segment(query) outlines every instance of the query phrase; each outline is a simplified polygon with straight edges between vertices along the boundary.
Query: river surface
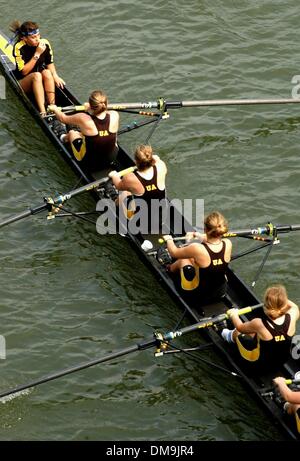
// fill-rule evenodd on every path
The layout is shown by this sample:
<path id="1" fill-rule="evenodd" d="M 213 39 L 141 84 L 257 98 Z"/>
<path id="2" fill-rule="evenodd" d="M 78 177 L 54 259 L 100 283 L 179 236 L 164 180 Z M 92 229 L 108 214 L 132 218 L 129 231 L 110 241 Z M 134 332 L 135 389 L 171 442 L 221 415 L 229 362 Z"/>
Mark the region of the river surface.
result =
<path id="1" fill-rule="evenodd" d="M 52 43 L 57 71 L 81 100 L 85 101 L 92 89 L 103 88 L 112 102 L 156 101 L 160 97 L 175 101 L 229 98 L 291 98 L 293 76 L 299 74 L 300 50 L 298 36 L 300 17 L 298 1 L 177 1 L 64 1 L 23 2 L 1 0 L 1 29 L 8 33 L 8 25 L 14 19 L 38 21 L 42 35 Z M 0 333 L 6 338 L 7 360 L 1 360 L 0 389 L 4 390 L 51 373 L 132 345 L 151 336 L 154 329 L 168 331 L 176 325 L 182 313 L 123 238 L 116 236 L 99 237 L 93 225 L 70 219 L 47 220 L 41 214 L 1 229 Z M 36 387 L 27 394 L 0 405 L 0 440 L 113 440 L 241 441 L 284 440 L 283 436 L 238 381 L 213 367 L 182 355 L 156 358 L 149 349 Z M 170 118 L 160 124 L 151 137 L 152 146 L 168 165 L 168 195 L 173 198 L 205 198 L 205 212 L 218 208 L 228 218 L 231 228 L 263 226 L 269 221 L 279 224 L 299 224 L 299 170 L 300 106 L 261 106 L 169 109 Z M 59 157 L 54 147 L 8 86 L 5 100 L 0 100 L 0 219 L 40 203 L 45 196 L 68 191 L 76 185 L 76 176 Z M 300 232 L 281 236 L 281 244 L 274 247 L 254 290 L 261 297 L 267 286 L 275 282 L 285 283 L 291 299 L 300 302 L 299 274 Z M 252 282 L 263 257 L 262 251 L 236 261 L 233 266 L 248 284 Z M 120 142 L 130 150 L 147 138 L 150 129 L 142 129 L 120 136 Z M 95 205 L 91 197 L 84 195 L 71 202 L 73 211 L 93 210 Z M 209 361 L 225 366 L 213 349 L 202 353 Z M 198 341 L 190 336 L 182 339 L 181 345 L 193 345 Z M 121 115 L 121 127 L 128 119 Z"/>

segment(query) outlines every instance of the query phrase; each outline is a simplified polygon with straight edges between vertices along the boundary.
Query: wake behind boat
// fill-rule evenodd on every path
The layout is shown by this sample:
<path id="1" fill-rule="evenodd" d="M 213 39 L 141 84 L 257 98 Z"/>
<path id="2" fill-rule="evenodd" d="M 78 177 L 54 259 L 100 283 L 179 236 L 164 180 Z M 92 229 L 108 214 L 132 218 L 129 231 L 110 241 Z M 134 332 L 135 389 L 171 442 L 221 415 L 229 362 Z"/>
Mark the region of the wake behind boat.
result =
<path id="1" fill-rule="evenodd" d="M 173 279 L 156 255 L 162 251 L 157 236 L 147 235 L 134 235 L 129 231 L 127 235 L 129 242 L 138 254 L 180 307 L 189 314 L 191 321 L 200 322 L 202 317 L 213 317 L 223 315 L 228 309 L 228 305 L 241 308 L 258 305 L 260 301 L 250 287 L 229 267 L 227 274 L 228 280 L 228 293 L 224 301 L 199 307 L 196 297 L 187 299 L 180 293 Z M 217 350 L 227 362 L 230 368 L 243 379 L 244 383 L 257 400 L 259 405 L 265 409 L 281 429 L 292 439 L 300 440 L 300 435 L 297 431 L 294 419 L 284 413 L 281 400 L 272 392 L 267 392 L 272 386 L 272 379 L 276 376 L 284 376 L 289 379 L 293 379 L 300 366 L 300 358 L 294 359 L 291 355 L 287 363 L 277 369 L 253 374 L 244 367 L 234 346 L 225 342 L 219 333 L 224 326 L 224 321 L 219 324 L 214 324 L 215 328 L 205 328 L 201 330 L 209 342 L 213 342 Z M 95 172 L 84 169 L 80 163 L 76 161 L 68 147 L 60 141 L 61 125 L 53 116 L 42 118 L 34 103 L 21 89 L 14 75 L 15 66 L 11 47 L 5 34 L 0 32 L 1 69 L 5 77 L 29 111 L 40 125 L 56 147 L 58 152 L 82 180 L 86 184 L 107 176 L 108 169 Z M 176 238 L 181 237 L 188 231 L 194 230 L 192 226 L 176 211 L 168 224 L 169 228 L 167 232 Z M 61 89 L 56 88 L 56 102 L 59 107 L 80 106 L 81 102 L 67 88 Z M 133 158 L 120 145 L 117 160 L 117 167 L 119 171 L 134 166 Z M 96 201 L 103 199 L 103 190 L 93 189 L 93 195 Z M 185 224 L 181 234 L 175 231 L 175 224 L 179 219 Z M 145 241 L 151 241 L 153 248 L 149 251 L 145 251 Z M 250 312 L 244 315 L 244 319 L 250 319 L 254 314 Z M 255 316 L 259 315 L 259 307 L 255 312 Z M 294 229 L 285 229 L 285 233 Z"/>

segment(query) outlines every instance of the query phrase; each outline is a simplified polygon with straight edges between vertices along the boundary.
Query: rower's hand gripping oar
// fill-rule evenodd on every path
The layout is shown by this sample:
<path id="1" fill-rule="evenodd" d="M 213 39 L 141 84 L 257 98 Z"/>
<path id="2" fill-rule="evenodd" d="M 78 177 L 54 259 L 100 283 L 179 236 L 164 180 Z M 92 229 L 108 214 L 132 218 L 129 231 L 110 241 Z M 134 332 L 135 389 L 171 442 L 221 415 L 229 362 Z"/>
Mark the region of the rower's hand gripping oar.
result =
<path id="1" fill-rule="evenodd" d="M 58 207 L 66 201 L 82 193 L 97 189 L 103 185 L 111 179 L 108 177 L 104 177 L 102 178 L 61 195 L 54 198 L 49 197 L 44 199 L 44 203 L 30 208 L 24 211 L 7 218 L 4 220 L 0 221 L 0 227 L 3 227 L 7 225 L 25 218 L 31 215 L 34 215 L 46 210 L 50 211 L 54 208 Z M 133 171 L 137 168 L 136 167 L 129 167 L 117 173 L 121 177 Z"/>
<path id="2" fill-rule="evenodd" d="M 273 386 L 264 390 L 261 394 L 262 397 L 274 398 L 274 395 L 279 392 L 277 385 L 274 383 L 273 382 Z M 300 377 L 297 376 L 300 372 L 297 372 L 294 379 L 291 378 L 285 379 L 285 384 L 288 386 L 293 385 L 297 386 L 297 389 L 300 385 Z"/>
<path id="3" fill-rule="evenodd" d="M 155 333 L 153 338 L 150 339 L 113 353 L 101 358 L 88 361 L 42 377 L 26 384 L 20 385 L 14 388 L 0 393 L 0 398 L 21 392 L 25 390 L 70 374 L 114 359 L 120 357 L 124 356 L 137 351 L 148 349 L 155 346 L 160 349 L 162 344 L 182 335 L 196 330 L 200 328 L 209 327 L 230 317 L 230 310 L 225 313 L 214 317 L 207 318 L 202 321 L 188 327 L 183 328 L 174 332 L 169 332 L 165 334 L 159 333 Z M 245 314 L 257 308 L 262 306 L 262 304 L 243 308 L 237 311 L 239 315 Z"/>
<path id="4" fill-rule="evenodd" d="M 57 109 L 65 113 L 83 112 L 85 112 L 88 110 L 86 106 L 84 105 L 72 105 L 68 106 L 62 107 L 57 107 Z M 49 109 L 48 112 L 52 113 L 51 109 L 50 111 Z"/>
<path id="5" fill-rule="evenodd" d="M 204 318 L 199 322 L 195 324 L 188 326 L 176 331 L 167 333 L 164 335 L 164 339 L 168 341 L 173 339 L 184 334 L 189 333 L 196 330 L 214 326 L 215 325 L 229 319 L 232 312 L 232 308 L 223 313 L 215 316 L 209 317 Z M 253 306 L 249 306 L 239 309 L 235 309 L 235 311 L 239 316 L 244 315 L 264 306 L 260 303 Z"/>

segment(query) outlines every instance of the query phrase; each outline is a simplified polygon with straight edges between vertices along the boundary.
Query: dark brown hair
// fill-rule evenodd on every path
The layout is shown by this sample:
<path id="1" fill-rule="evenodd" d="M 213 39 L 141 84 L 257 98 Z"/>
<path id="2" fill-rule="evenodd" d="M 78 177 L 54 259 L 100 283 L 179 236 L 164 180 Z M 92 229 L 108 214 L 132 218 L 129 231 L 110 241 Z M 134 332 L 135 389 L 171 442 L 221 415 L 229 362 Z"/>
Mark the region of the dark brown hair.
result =
<path id="1" fill-rule="evenodd" d="M 36 22 L 28 21 L 21 23 L 20 21 L 16 20 L 10 24 L 10 30 L 15 33 L 18 37 L 19 40 L 29 32 L 33 31 L 39 28 L 38 24 Z"/>

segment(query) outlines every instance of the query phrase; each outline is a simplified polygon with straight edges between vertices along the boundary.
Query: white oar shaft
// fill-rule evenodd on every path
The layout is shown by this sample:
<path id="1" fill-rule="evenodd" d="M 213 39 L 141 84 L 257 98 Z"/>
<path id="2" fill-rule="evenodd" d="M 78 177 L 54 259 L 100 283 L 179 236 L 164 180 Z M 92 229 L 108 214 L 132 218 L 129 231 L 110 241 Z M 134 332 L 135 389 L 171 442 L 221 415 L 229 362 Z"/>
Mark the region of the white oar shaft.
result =
<path id="1" fill-rule="evenodd" d="M 139 102 L 126 102 L 124 103 L 120 102 L 108 104 L 108 110 L 144 109 L 156 109 L 163 110 L 187 107 L 203 107 L 226 106 L 261 105 L 269 105 L 296 104 L 300 103 L 300 99 L 294 98 L 283 98 L 279 99 L 275 98 L 273 99 L 269 98 L 261 99 L 254 98 L 256 99 L 219 99 L 215 100 L 175 101 L 169 101 L 161 99 L 157 101 Z M 71 112 L 86 111 L 86 107 L 82 105 L 76 106 L 59 107 L 64 112 Z"/>
<path id="2" fill-rule="evenodd" d="M 108 105 L 108 109 L 118 110 L 127 109 L 160 109 L 164 108 L 167 109 L 187 107 L 227 106 L 234 105 L 255 105 L 278 104 L 295 104 L 300 103 L 300 99 L 292 98 L 283 98 L 279 99 L 275 98 L 274 99 L 268 98 L 260 99 L 254 98 L 256 99 L 219 99 L 215 100 L 175 101 L 167 101 L 162 100 L 145 102 L 126 103 L 113 103 Z"/>
<path id="3" fill-rule="evenodd" d="M 191 101 L 182 101 L 182 107 L 187 107 L 216 106 L 239 105 L 254 105 L 277 104 L 295 104 L 300 103 L 300 99 L 289 98 L 285 99 L 225 99 L 213 100 Z"/>

